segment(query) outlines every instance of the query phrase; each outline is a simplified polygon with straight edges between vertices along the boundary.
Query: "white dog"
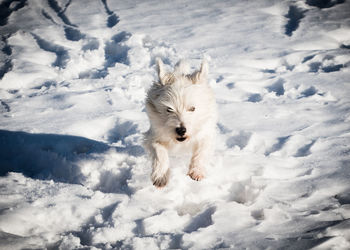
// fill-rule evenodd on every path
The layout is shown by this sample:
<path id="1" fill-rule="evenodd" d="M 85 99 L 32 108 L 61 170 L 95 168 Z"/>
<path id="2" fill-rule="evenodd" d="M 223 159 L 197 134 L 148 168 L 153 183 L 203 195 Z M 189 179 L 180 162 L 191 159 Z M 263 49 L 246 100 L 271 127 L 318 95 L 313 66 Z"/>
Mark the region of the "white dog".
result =
<path id="1" fill-rule="evenodd" d="M 180 147 L 190 150 L 192 154 L 191 162 L 189 168 L 188 175 L 193 179 L 198 181 L 204 178 L 205 174 L 205 167 L 209 164 L 213 149 L 213 143 L 215 138 L 216 118 L 216 105 L 213 92 L 207 83 L 208 65 L 204 59 L 199 70 L 189 75 L 189 67 L 183 60 L 177 63 L 173 72 L 166 72 L 162 60 L 157 58 L 157 68 L 159 79 L 150 89 L 147 94 L 146 103 L 146 109 L 150 122 L 150 129 L 145 135 L 144 145 L 152 159 L 152 172 L 151 177 L 153 184 L 157 187 L 162 187 L 167 184 L 169 177 L 169 161 L 168 152 Z"/>

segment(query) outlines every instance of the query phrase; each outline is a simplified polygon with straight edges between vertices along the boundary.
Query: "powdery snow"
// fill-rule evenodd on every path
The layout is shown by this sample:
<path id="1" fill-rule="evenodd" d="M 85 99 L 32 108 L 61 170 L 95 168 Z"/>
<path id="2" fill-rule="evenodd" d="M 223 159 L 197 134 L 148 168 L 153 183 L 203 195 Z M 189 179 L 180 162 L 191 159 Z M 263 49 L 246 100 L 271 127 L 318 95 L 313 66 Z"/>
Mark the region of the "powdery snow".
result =
<path id="1" fill-rule="evenodd" d="M 350 70 L 350 1 L 187 1 L 133 1 L 1 0 L 0 5 L 0 102 L 0 249 L 42 248 L 75 249 L 217 249 L 221 248 L 244 249 L 350 249 Z M 161 57 L 170 69 L 180 58 L 187 58 L 193 68 L 198 67 L 202 58 L 207 57 L 210 65 L 210 83 L 216 94 L 219 117 L 215 159 L 205 180 L 197 183 L 186 176 L 188 160 L 184 155 L 172 158 L 170 184 L 161 190 L 152 187 L 150 162 L 141 146 L 143 133 L 149 126 L 144 107 L 145 93 L 156 77 L 155 57 Z"/>

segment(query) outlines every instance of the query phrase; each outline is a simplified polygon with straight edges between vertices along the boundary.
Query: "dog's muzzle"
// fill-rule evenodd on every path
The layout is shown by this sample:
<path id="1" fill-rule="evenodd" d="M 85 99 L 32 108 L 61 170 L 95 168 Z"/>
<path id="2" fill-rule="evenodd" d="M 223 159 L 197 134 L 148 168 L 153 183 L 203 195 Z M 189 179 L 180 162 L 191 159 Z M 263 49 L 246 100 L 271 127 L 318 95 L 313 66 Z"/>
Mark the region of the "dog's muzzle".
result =
<path id="1" fill-rule="evenodd" d="M 177 137 L 176 140 L 180 142 L 185 141 L 186 139 L 186 135 L 185 137 L 186 132 L 186 128 L 183 126 L 179 126 L 181 127 L 177 127 L 175 130 L 176 134 L 180 136 L 181 137 Z"/>

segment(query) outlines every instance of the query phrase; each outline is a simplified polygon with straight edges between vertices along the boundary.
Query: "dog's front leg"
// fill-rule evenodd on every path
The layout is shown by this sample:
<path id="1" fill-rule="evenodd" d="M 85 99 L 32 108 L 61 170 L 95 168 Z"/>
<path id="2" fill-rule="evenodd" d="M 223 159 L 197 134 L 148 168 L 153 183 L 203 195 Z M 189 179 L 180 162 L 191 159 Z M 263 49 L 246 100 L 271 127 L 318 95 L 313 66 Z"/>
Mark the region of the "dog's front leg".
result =
<path id="1" fill-rule="evenodd" d="M 163 145 L 159 143 L 155 142 L 157 143 L 152 143 L 152 162 L 152 170 L 151 179 L 153 183 L 153 185 L 160 188 L 165 186 L 167 184 L 169 177 L 169 160 L 167 148 Z"/>
<path id="2" fill-rule="evenodd" d="M 194 180 L 198 181 L 202 180 L 205 177 L 206 173 L 206 167 L 209 163 L 211 158 L 212 149 L 210 140 L 207 140 L 196 143 L 193 148 L 193 152 L 189 169 L 188 175 Z"/>

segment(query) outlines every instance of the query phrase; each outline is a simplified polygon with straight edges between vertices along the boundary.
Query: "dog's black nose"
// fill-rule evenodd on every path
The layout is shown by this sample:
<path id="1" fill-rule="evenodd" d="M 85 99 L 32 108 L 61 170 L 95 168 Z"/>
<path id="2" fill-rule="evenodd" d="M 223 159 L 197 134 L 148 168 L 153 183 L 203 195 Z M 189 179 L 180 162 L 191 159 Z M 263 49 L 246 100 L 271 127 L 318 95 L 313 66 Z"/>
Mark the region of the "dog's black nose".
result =
<path id="1" fill-rule="evenodd" d="M 182 126 L 180 127 L 178 127 L 175 129 L 177 134 L 180 136 L 181 136 L 185 135 L 186 131 L 186 128 Z"/>

